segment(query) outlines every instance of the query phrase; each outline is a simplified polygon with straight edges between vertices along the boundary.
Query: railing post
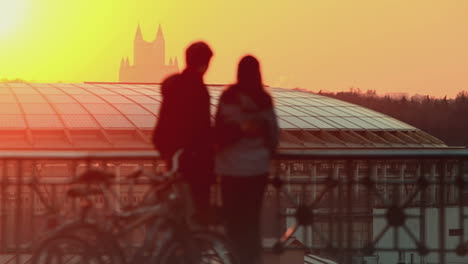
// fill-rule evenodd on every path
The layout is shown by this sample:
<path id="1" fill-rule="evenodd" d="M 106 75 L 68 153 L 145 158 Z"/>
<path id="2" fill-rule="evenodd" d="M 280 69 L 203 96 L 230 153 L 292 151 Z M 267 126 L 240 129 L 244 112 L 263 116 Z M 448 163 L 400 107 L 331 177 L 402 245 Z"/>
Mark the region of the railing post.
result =
<path id="1" fill-rule="evenodd" d="M 337 199 L 339 195 L 340 184 L 339 173 L 339 163 L 330 161 L 327 162 L 330 162 L 331 172 L 331 180 L 337 182 L 337 186 L 332 186 L 329 191 L 330 197 L 329 197 L 332 201 L 329 206 L 329 236 L 330 244 L 335 250 L 335 246 L 339 251 L 341 248 L 341 234 L 340 230 L 337 230 L 340 225 L 342 220 L 338 217 L 335 216 L 339 213 L 338 209 L 340 201 Z M 338 251 L 339 255 L 343 252 Z"/>
<path id="2" fill-rule="evenodd" d="M 373 245 L 369 244 L 373 242 L 373 209 L 375 205 L 376 204 L 372 202 L 372 196 L 373 192 L 372 187 L 372 182 L 378 179 L 378 166 L 375 162 L 371 162 L 370 164 L 371 168 L 368 172 L 368 182 L 366 186 L 366 212 L 368 212 L 370 217 L 370 224 L 367 224 L 369 229 L 368 232 L 366 244 L 367 247 L 370 246 L 373 248 L 375 246 L 372 244 Z M 384 161 L 383 164 L 383 171 L 385 171 L 386 165 Z M 381 202 L 385 202 L 385 200 Z M 383 198 L 386 199 L 386 197 Z"/>
<path id="3" fill-rule="evenodd" d="M 430 186 L 426 171 L 430 169 L 427 165 L 427 161 L 421 161 L 421 173 L 420 178 L 419 180 L 420 184 L 419 188 L 422 188 L 421 192 L 420 207 L 420 224 L 419 229 L 420 237 L 420 241 L 422 245 L 427 246 L 427 241 L 426 234 L 427 230 L 426 225 L 426 207 L 427 193 L 428 188 L 430 191 Z M 425 256 L 421 254 L 420 259 L 420 264 L 424 264 L 425 262 Z M 421 186 L 421 184 L 427 185 L 425 186 Z"/>
<path id="4" fill-rule="evenodd" d="M 273 185 L 272 187 L 274 190 L 276 194 L 276 208 L 278 212 L 278 218 L 281 218 L 284 212 L 280 211 L 282 210 L 281 205 L 281 193 L 280 186 L 275 186 Z M 284 227 L 282 221 L 275 221 L 275 229 L 278 231 L 276 235 L 277 235 L 277 240 L 279 241 L 282 235 L 281 233 L 286 224 L 287 221 L 285 219 L 284 223 Z M 276 160 L 275 163 L 275 178 L 277 179 L 281 179 L 283 175 L 281 173 L 281 167 L 282 161 L 280 160 Z"/>
<path id="5" fill-rule="evenodd" d="M 430 171 L 431 179 L 434 183 L 437 182 L 437 165 L 434 161 L 433 163 L 431 163 Z M 437 207 L 437 200 L 436 202 L 437 192 L 436 187 L 437 186 L 433 185 L 431 191 L 432 192 L 431 199 L 431 205 Z"/>
<path id="6" fill-rule="evenodd" d="M 406 183 L 405 179 L 406 171 L 406 163 L 401 163 L 401 165 L 399 167 L 399 176 L 401 184 L 400 185 L 400 190 L 399 190 L 401 197 L 406 197 L 404 196 L 408 194 L 405 191 Z"/>
<path id="7" fill-rule="evenodd" d="M 464 192 L 466 188 L 466 186 L 464 174 L 464 161 L 462 160 L 458 160 L 457 163 L 457 169 L 458 167 L 457 175 L 458 179 L 454 182 L 458 183 L 457 189 L 458 197 L 458 211 L 459 220 L 458 218 L 460 229 L 464 231 L 460 233 L 459 239 L 459 244 L 460 246 L 464 243 L 465 239 L 465 211 L 464 209 L 465 205 Z"/>
<path id="8" fill-rule="evenodd" d="M 447 164 L 446 160 L 440 160 L 438 166 L 439 164 L 439 203 L 440 207 L 439 212 L 439 243 L 440 241 L 439 248 L 439 255 L 441 264 L 446 264 L 446 257 L 445 253 L 446 249 L 446 211 L 445 196 L 447 169 Z"/>
<path id="9" fill-rule="evenodd" d="M 31 186 L 29 182 L 28 188 L 29 204 L 30 211 L 29 209 L 30 216 L 28 218 L 30 222 L 30 236 L 31 236 L 30 240 L 32 241 L 35 234 L 36 227 L 35 224 L 35 218 L 36 214 L 34 204 L 35 206 L 35 197 L 34 186 Z M 37 177 L 36 173 L 38 169 L 37 168 L 36 161 L 32 161 L 32 172 L 31 177 Z"/>
<path id="10" fill-rule="evenodd" d="M 336 216 L 336 237 L 338 244 L 338 248 L 340 257 L 340 261 L 342 261 L 347 264 L 347 253 L 345 249 L 345 235 L 348 235 L 345 231 L 348 218 L 345 216 L 346 211 L 345 207 L 349 204 L 344 200 L 350 197 L 348 197 L 343 195 L 343 191 L 347 190 L 347 185 L 346 181 L 349 174 L 348 171 L 348 160 L 343 164 L 344 168 L 343 170 L 346 175 L 343 177 L 340 176 L 338 165 L 337 167 L 338 169 L 336 173 L 336 178 L 338 182 L 337 190 L 335 190 L 335 195 L 336 193 L 335 200 L 338 202 L 335 204 Z"/>
<path id="11" fill-rule="evenodd" d="M 17 218 L 13 222 L 15 226 L 14 231 L 15 229 L 15 244 L 16 252 L 18 255 L 16 257 L 16 264 L 20 264 L 20 257 L 21 247 L 20 249 L 21 240 L 22 228 L 21 230 L 22 220 L 22 206 L 23 174 L 23 160 L 17 160 L 17 166 L 16 185 L 17 183 L 16 190 L 16 209 L 15 218 Z"/>
<path id="12" fill-rule="evenodd" d="M 2 239 L 0 239 L 0 252 L 3 253 L 6 251 L 6 241 L 8 237 L 6 233 L 7 210 L 6 205 L 7 207 L 7 202 L 6 191 L 8 182 L 7 171 L 7 162 L 6 160 L 2 160 L 2 175 L 0 192 L 1 204 L 1 212 L 0 218 L 1 216 L 0 222 L 1 220 L 0 227 L 0 233 L 2 237 Z"/>
<path id="13" fill-rule="evenodd" d="M 388 177 L 387 173 L 388 165 L 384 160 L 382 171 L 382 177 L 384 180 L 384 188 L 383 186 L 384 194 L 384 199 L 383 203 L 389 201 L 388 192 Z"/>
<path id="14" fill-rule="evenodd" d="M 122 200 L 121 187 L 122 183 L 121 168 L 121 163 L 119 162 L 114 162 L 115 167 L 115 171 L 116 179 L 115 177 L 116 183 L 116 187 L 115 185 L 116 191 L 116 195 L 115 199 L 117 200 L 115 203 L 114 209 L 118 212 L 120 212 L 121 208 Z M 132 191 L 133 193 L 133 188 Z"/>
<path id="15" fill-rule="evenodd" d="M 310 164 L 310 174 L 312 185 L 312 201 L 314 201 L 316 199 L 317 195 L 317 178 L 318 180 L 317 173 L 317 164 L 316 162 L 312 162 L 314 163 Z"/>
<path id="16" fill-rule="evenodd" d="M 352 240 L 353 218 L 355 204 L 353 204 L 353 186 L 357 175 L 355 174 L 359 165 L 352 160 L 347 160 L 346 165 L 345 163 L 346 168 L 346 172 L 345 179 L 341 179 L 346 185 L 346 195 L 345 199 L 347 200 L 346 205 L 346 209 L 345 211 L 346 217 L 344 217 L 345 221 L 346 231 L 346 239 L 344 255 L 345 257 L 345 263 L 352 264 L 352 255 L 354 251 L 352 251 L 353 247 Z"/>

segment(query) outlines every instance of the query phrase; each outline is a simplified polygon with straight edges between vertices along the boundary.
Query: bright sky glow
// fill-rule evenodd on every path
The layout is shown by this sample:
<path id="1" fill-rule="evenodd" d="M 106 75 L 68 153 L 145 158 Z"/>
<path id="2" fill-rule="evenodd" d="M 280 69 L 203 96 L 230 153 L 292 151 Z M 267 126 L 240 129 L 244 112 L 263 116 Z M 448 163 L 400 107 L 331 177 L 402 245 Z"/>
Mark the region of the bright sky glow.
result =
<path id="1" fill-rule="evenodd" d="M 10 33 L 15 31 L 24 18 L 24 14 L 26 6 L 25 0 L 0 0 L 0 38 L 5 36 Z"/>
<path id="2" fill-rule="evenodd" d="M 468 89 L 468 0 L 437 1 L 417 0 L 355 0 L 351 1 L 335 0 L 238 0 L 234 1 L 214 0 L 0 0 L 0 78 L 21 79 L 39 82 L 117 81 L 121 56 L 129 56 L 132 62 L 133 40 L 137 24 L 141 24 L 144 36 L 148 41 L 154 38 L 159 22 L 163 27 L 166 39 L 167 58 L 177 55 L 182 65 L 184 48 L 192 41 L 202 39 L 210 43 L 216 53 L 205 81 L 212 83 L 231 83 L 234 79 L 238 60 L 243 54 L 252 53 L 262 61 L 265 82 L 269 85 L 287 87 L 300 87 L 316 91 L 320 90 L 343 91 L 356 86 L 363 90 L 374 89 L 379 93 L 400 92 L 455 96 L 458 91 Z"/>

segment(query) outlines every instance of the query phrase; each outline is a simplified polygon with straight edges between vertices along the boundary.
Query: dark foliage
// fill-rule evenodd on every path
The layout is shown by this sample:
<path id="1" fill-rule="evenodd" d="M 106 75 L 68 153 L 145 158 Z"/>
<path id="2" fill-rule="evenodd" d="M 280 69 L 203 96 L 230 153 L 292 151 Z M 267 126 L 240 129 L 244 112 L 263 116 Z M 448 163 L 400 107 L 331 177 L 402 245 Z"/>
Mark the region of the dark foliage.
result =
<path id="1" fill-rule="evenodd" d="M 0 83 L 26 83 L 26 81 L 16 78 L 18 79 L 10 79 L 2 78 L 4 79 L 0 79 Z"/>
<path id="2" fill-rule="evenodd" d="M 358 89 L 351 89 L 350 91 L 333 93 L 319 91 L 320 94 L 363 106 L 368 108 L 385 114 L 400 120 L 420 129 L 440 139 L 450 146 L 468 146 L 468 92 L 463 91 L 458 94 L 455 99 L 439 98 L 435 98 L 427 96 L 414 96 L 410 98 L 403 96 L 399 98 L 394 98 L 387 96 L 378 96 L 375 91 L 362 92 Z"/>

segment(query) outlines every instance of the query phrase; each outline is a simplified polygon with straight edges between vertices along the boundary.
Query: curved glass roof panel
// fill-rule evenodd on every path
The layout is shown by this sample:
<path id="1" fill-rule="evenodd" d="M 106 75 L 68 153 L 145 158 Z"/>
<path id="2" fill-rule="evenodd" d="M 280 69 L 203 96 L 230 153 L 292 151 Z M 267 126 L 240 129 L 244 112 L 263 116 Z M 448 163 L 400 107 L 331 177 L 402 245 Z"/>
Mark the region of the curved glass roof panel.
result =
<path id="1" fill-rule="evenodd" d="M 8 86 L 11 87 L 19 87 L 30 88 L 31 86 L 27 83 L 8 83 Z"/>
<path id="2" fill-rule="evenodd" d="M 112 143 L 113 139 L 120 137 L 125 134 L 129 139 L 141 141 L 132 145 L 152 147 L 150 138 L 145 138 L 155 126 L 161 105 L 162 98 L 159 85 L 128 84 L 112 83 L 56 84 L 0 83 L 0 129 L 11 130 L 31 130 L 34 140 L 34 133 L 47 133 L 52 130 L 51 135 L 65 135 L 62 130 L 71 130 L 68 134 L 73 142 L 73 136 L 78 141 L 89 134 L 95 140 L 103 140 L 95 146 L 111 146 L 120 147 L 121 141 Z M 296 138 L 294 144 L 303 140 L 310 140 L 317 137 L 322 141 L 314 144 L 321 144 L 333 137 L 328 132 L 339 131 L 343 133 L 350 131 L 395 131 L 424 133 L 418 129 L 386 115 L 349 103 L 304 91 L 290 90 L 279 88 L 268 88 L 274 98 L 276 111 L 280 128 L 284 129 L 291 140 L 301 134 L 310 132 L 312 136 L 301 139 Z M 217 85 L 209 87 L 211 98 L 211 110 L 214 115 L 220 97 L 225 87 Z M 338 141 L 332 141 L 331 146 L 336 146 Z M 315 133 L 321 130 L 327 131 L 323 133 Z M 375 136 L 380 135 L 386 135 L 378 132 Z M 79 143 L 73 145 L 79 148 Z M 441 143 L 434 143 L 439 147 Z"/>
<path id="3" fill-rule="evenodd" d="M 363 120 L 376 126 L 380 128 L 381 129 L 386 130 L 390 130 L 394 127 L 392 125 L 385 122 L 382 118 L 378 117 L 377 118 L 373 117 L 362 117 Z"/>
<path id="4" fill-rule="evenodd" d="M 325 104 L 319 100 L 315 99 L 303 98 L 296 98 L 297 101 L 301 101 L 306 104 L 304 105 L 307 106 L 325 106 L 328 104 Z"/>
<path id="5" fill-rule="evenodd" d="M 16 102 L 16 99 L 14 95 L 10 94 L 4 94 L 0 95 L 0 103 L 11 103 Z"/>
<path id="6" fill-rule="evenodd" d="M 17 94 L 18 101 L 22 103 L 46 103 L 46 101 L 42 95 L 38 94 Z"/>
<path id="7" fill-rule="evenodd" d="M 1 114 L 0 115 L 0 128 L 5 129 L 23 129 L 27 128 L 23 115 L 15 115 L 7 114 L 9 115 Z"/>
<path id="8" fill-rule="evenodd" d="M 307 129 L 312 129 L 317 130 L 318 128 L 318 127 L 310 123 L 305 121 L 302 119 L 298 117 L 292 116 L 283 116 L 285 117 L 281 117 L 281 119 L 285 120 L 290 123 L 297 127 Z"/>
<path id="9" fill-rule="evenodd" d="M 28 124 L 31 129 L 44 129 L 59 128 L 63 128 L 63 124 L 58 117 L 58 115 L 50 114 L 36 114 L 32 115 L 26 115 L 26 119 Z"/>
<path id="10" fill-rule="evenodd" d="M 157 101 L 162 102 L 162 96 L 160 95 L 153 95 L 150 97 Z"/>
<path id="11" fill-rule="evenodd" d="M 307 114 L 306 113 L 302 111 L 297 108 L 290 106 L 277 106 L 276 108 L 293 116 L 307 116 Z"/>
<path id="12" fill-rule="evenodd" d="M 100 126 L 97 123 L 92 116 L 88 115 L 78 114 L 79 115 L 72 114 L 74 115 L 63 115 L 60 117 L 64 120 L 65 126 L 71 129 L 99 129 Z"/>
<path id="13" fill-rule="evenodd" d="M 140 114 L 146 115 L 150 114 L 149 112 L 142 107 L 136 104 L 113 104 L 119 111 L 127 115 L 128 114 L 136 114 L 136 115 Z"/>
<path id="14" fill-rule="evenodd" d="M 102 99 L 103 99 L 107 102 L 112 104 L 127 103 L 132 103 L 131 101 L 124 96 L 120 95 L 101 95 Z"/>
<path id="15" fill-rule="evenodd" d="M 89 94 L 91 93 L 81 88 L 65 88 L 63 89 L 66 93 L 71 94 L 76 94 L 80 95 L 85 94 Z M 94 89 L 93 90 L 94 92 Z"/>
<path id="16" fill-rule="evenodd" d="M 333 122 L 331 122 L 329 123 L 318 118 L 310 116 L 305 116 L 307 117 L 302 117 L 300 118 L 306 121 L 311 124 L 312 124 L 316 127 L 324 129 L 334 129 L 338 127 L 332 126 Z"/>
<path id="17" fill-rule="evenodd" d="M 18 84 L 1 84 L 0 93 L 5 95 L 0 97 L 0 103 L 10 105 L 0 110 L 0 114 L 7 114 L 16 115 L 20 114 L 31 115 L 75 115 L 72 117 L 63 119 L 67 126 L 72 126 L 69 120 L 75 120 L 79 117 L 86 119 L 83 123 L 92 125 L 76 125 L 76 127 L 92 127 L 96 125 L 103 128 L 120 128 L 137 129 L 141 124 L 147 129 L 149 123 L 154 121 L 159 112 L 160 105 L 162 98 L 159 85 L 151 84 L 92 83 L 78 84 L 33 84 L 22 83 Z M 372 130 L 417 130 L 416 128 L 377 112 L 349 103 L 304 91 L 275 88 L 268 88 L 274 97 L 277 115 L 281 118 L 281 127 L 287 129 L 312 130 L 318 130 L 322 129 L 357 130 L 367 129 Z M 225 87 L 221 86 L 210 86 L 210 92 L 212 105 L 211 109 L 214 114 L 220 96 Z M 57 122 L 50 121 L 51 125 L 58 126 Z M 96 116 L 91 119 L 87 118 L 89 114 Z M 146 122 L 142 119 L 147 117 L 150 121 Z M 37 121 L 30 121 L 37 127 Z M 95 124 L 88 120 L 98 120 Z M 34 120 L 41 118 L 36 116 Z M 18 101 L 19 105 L 14 104 Z"/>
<path id="18" fill-rule="evenodd" d="M 333 116 L 333 114 L 325 110 L 323 107 L 310 106 L 308 107 L 304 107 L 300 109 L 308 114 L 308 116 Z"/>
<path id="19" fill-rule="evenodd" d="M 94 115 L 94 116 L 102 127 L 105 128 L 119 128 L 123 129 L 134 128 L 134 127 L 130 122 L 130 121 L 123 116 L 121 115 L 107 115 L 97 114 L 99 115 Z"/>
<path id="20" fill-rule="evenodd" d="M 128 118 L 137 126 L 144 129 L 150 129 L 154 128 L 157 120 L 156 121 L 156 116 L 152 115 L 127 115 L 127 119 Z"/>
<path id="21" fill-rule="evenodd" d="M 351 129 L 363 129 L 363 128 L 356 124 L 350 121 L 345 118 L 340 117 L 336 116 L 325 117 L 326 120 L 330 120 L 336 124 L 339 124 L 342 128 Z"/>
<path id="22" fill-rule="evenodd" d="M 301 98 L 282 98 L 277 100 L 281 101 L 283 104 L 288 105 L 301 106 L 305 106 L 310 105 L 306 102 L 304 102 L 296 99 L 303 99 Z"/>
<path id="23" fill-rule="evenodd" d="M 347 102 L 338 100 L 336 99 L 330 98 L 328 98 L 323 100 L 324 102 L 325 103 L 331 106 L 353 106 L 353 105 Z"/>
<path id="24" fill-rule="evenodd" d="M 12 88 L 12 91 L 16 94 L 38 94 L 38 93 L 34 88 L 28 87 L 23 87 L 19 88 Z"/>
<path id="25" fill-rule="evenodd" d="M 12 93 L 9 87 L 0 86 L 0 93 L 1 95 L 8 94 L 8 95 L 12 94 Z"/>
<path id="26" fill-rule="evenodd" d="M 329 106 L 324 106 L 326 107 L 321 107 L 321 109 L 330 113 L 334 116 L 342 117 L 349 116 L 351 115 L 347 113 L 338 109 L 337 107 Z"/>
<path id="27" fill-rule="evenodd" d="M 89 94 L 85 95 L 81 94 L 74 94 L 76 95 L 71 95 L 80 103 L 104 103 L 104 101 L 100 98 L 95 95 Z"/>
<path id="28" fill-rule="evenodd" d="M 363 107 L 355 107 L 354 111 L 362 113 L 365 116 L 383 116 L 383 114 L 371 110 Z"/>
<path id="29" fill-rule="evenodd" d="M 119 88 L 121 88 L 121 85 L 119 84 L 113 84 L 102 83 L 94 85 L 94 87 L 99 87 L 110 88 L 114 89 Z"/>
<path id="30" fill-rule="evenodd" d="M 76 87 L 80 85 L 69 83 L 55 83 L 57 84 L 52 84 L 56 87 Z"/>
<path id="31" fill-rule="evenodd" d="M 347 114 L 346 116 L 352 117 L 353 116 L 357 117 L 361 116 L 365 116 L 367 115 L 363 113 L 358 111 L 355 111 L 356 107 L 352 107 L 346 106 L 348 107 L 338 106 L 340 107 L 336 107 L 336 109 Z"/>
<path id="32" fill-rule="evenodd" d="M 146 94 L 147 95 L 160 95 L 160 92 L 158 92 L 153 89 L 143 89 L 139 90 L 139 91 Z"/>
<path id="33" fill-rule="evenodd" d="M 158 116 L 159 112 L 161 105 L 160 103 L 155 103 L 157 104 L 142 104 L 143 107 L 146 107 L 144 108 L 153 114 Z"/>
<path id="34" fill-rule="evenodd" d="M 346 120 L 364 129 L 373 130 L 378 129 L 379 127 L 373 124 L 366 121 L 359 117 L 354 117 L 350 116 L 352 117 L 346 117 Z"/>
<path id="35" fill-rule="evenodd" d="M 133 101 L 140 104 L 149 104 L 158 103 L 160 102 L 148 96 L 142 95 L 129 95 L 128 98 Z"/>
<path id="36" fill-rule="evenodd" d="M 81 105 L 84 106 L 90 113 L 97 114 L 119 114 L 119 111 L 113 106 L 109 104 L 104 103 L 100 103 L 98 104 L 85 104 Z"/>
<path id="37" fill-rule="evenodd" d="M 59 104 L 54 104 L 55 108 L 56 108 L 58 113 L 63 114 L 86 114 L 88 113 L 81 105 L 77 104 L 71 104 L 57 103 Z"/>
<path id="38" fill-rule="evenodd" d="M 127 95 L 139 95 L 142 93 L 139 93 L 130 89 L 120 89 L 119 92 L 119 94 L 125 95 L 129 96 Z"/>
<path id="39" fill-rule="evenodd" d="M 36 88 L 40 93 L 49 95 L 56 94 L 63 94 L 65 93 L 61 90 L 57 88 L 49 87 L 38 87 L 40 88 Z"/>
<path id="40" fill-rule="evenodd" d="M 93 90 L 92 90 L 94 94 L 101 95 L 112 95 L 117 94 L 111 90 L 103 88 L 93 88 Z"/>
<path id="41" fill-rule="evenodd" d="M 12 103 L 8 103 L 6 104 L 2 104 L 0 107 L 0 114 L 22 114 L 22 113 L 21 109 L 20 109 L 18 104 Z"/>
<path id="42" fill-rule="evenodd" d="M 77 103 L 77 101 L 75 99 L 68 95 L 64 94 L 45 94 L 45 96 L 50 103 Z"/>
<path id="43" fill-rule="evenodd" d="M 44 103 L 38 104 L 40 103 L 32 103 L 30 104 L 22 104 L 23 109 L 24 113 L 28 115 L 29 114 L 33 115 L 34 114 L 55 114 L 55 112 L 51 107 L 49 104 Z"/>
<path id="44" fill-rule="evenodd" d="M 292 115 L 288 113 L 277 108 L 279 107 L 276 107 L 275 109 L 275 111 L 277 116 L 287 116 Z"/>
<path id="45" fill-rule="evenodd" d="M 284 119 L 282 118 L 284 117 L 278 117 L 278 123 L 279 127 L 283 128 L 284 129 L 298 129 L 300 128 L 296 126 L 289 122 Z"/>
<path id="46" fill-rule="evenodd" d="M 389 117 L 383 117 L 382 119 L 391 124 L 395 127 L 397 128 L 404 129 L 410 129 L 411 127 L 411 126 L 400 121 L 396 119 Z"/>

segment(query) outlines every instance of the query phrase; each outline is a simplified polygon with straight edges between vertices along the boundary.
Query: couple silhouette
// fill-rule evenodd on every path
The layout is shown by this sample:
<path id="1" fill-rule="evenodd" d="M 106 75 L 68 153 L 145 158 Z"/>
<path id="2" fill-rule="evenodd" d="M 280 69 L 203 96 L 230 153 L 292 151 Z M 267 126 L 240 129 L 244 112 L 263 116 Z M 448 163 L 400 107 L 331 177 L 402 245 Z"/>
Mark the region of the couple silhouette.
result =
<path id="1" fill-rule="evenodd" d="M 242 58 L 238 65 L 237 82 L 226 89 L 220 97 L 214 127 L 211 123 L 210 112 L 210 95 L 203 78 L 209 66 L 213 53 L 209 46 L 203 42 L 195 42 L 186 49 L 186 68 L 180 73 L 169 77 L 160 85 L 163 99 L 153 137 L 153 143 L 160 153 L 162 158 L 169 161 L 174 153 L 179 149 L 183 149 L 184 153 L 180 161 L 180 172 L 190 187 L 196 212 L 195 217 L 200 224 L 208 224 L 213 214 L 210 205 L 210 190 L 217 178 L 221 181 L 223 217 L 227 234 L 238 252 L 241 264 L 259 263 L 261 250 L 260 215 L 264 191 L 269 173 L 271 157 L 277 146 L 279 131 L 272 98 L 263 85 L 258 59 L 249 55 Z"/>

